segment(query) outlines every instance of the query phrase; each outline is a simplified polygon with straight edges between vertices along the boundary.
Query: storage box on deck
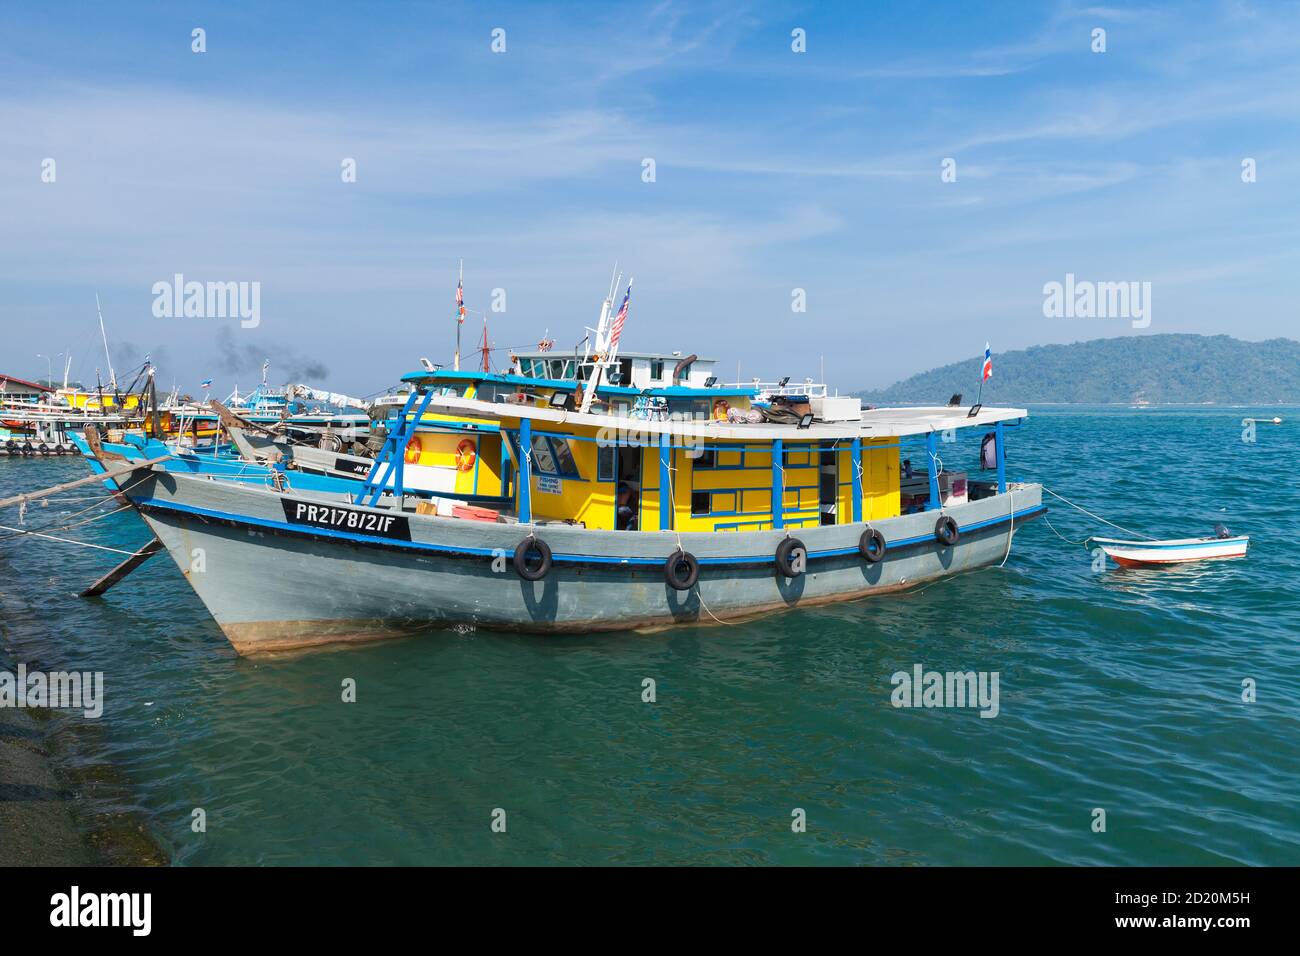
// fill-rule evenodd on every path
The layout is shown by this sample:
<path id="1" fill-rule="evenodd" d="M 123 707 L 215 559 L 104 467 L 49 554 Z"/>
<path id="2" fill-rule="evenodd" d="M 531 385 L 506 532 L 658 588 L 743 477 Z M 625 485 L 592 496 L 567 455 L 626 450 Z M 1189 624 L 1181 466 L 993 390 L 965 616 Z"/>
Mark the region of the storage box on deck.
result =
<path id="1" fill-rule="evenodd" d="M 856 397 L 840 396 L 813 397 L 810 401 L 811 410 L 816 418 L 822 421 L 827 422 L 860 421 L 862 412 L 861 399 Z"/>
<path id="2" fill-rule="evenodd" d="M 452 509 L 452 516 L 457 518 L 490 522 L 496 522 L 500 512 L 489 508 L 471 505 L 454 505 Z"/>
<path id="3" fill-rule="evenodd" d="M 966 472 L 943 472 L 938 476 L 940 496 L 943 505 L 952 505 L 966 503 L 968 499 L 968 481 Z"/>
<path id="4" fill-rule="evenodd" d="M 416 514 L 427 515 L 435 515 L 445 517 L 454 517 L 453 511 L 457 504 L 453 500 L 441 498 L 432 498 L 427 501 L 421 501 L 416 504 Z"/>

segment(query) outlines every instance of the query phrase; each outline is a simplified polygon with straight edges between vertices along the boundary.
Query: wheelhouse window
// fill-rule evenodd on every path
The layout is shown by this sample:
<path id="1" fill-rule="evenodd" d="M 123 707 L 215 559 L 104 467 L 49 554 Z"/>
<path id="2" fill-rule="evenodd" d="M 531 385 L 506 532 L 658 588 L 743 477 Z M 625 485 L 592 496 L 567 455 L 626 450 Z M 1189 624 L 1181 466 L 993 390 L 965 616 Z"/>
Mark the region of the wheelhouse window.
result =
<path id="1" fill-rule="evenodd" d="M 715 449 L 709 448 L 701 451 L 698 456 L 693 458 L 693 467 L 697 470 L 711 470 L 717 468 L 717 453 Z"/>
<path id="2" fill-rule="evenodd" d="M 711 510 L 711 494 L 707 491 L 693 491 L 691 495 L 691 514 L 694 516 L 702 516 L 710 514 Z"/>
<path id="3" fill-rule="evenodd" d="M 541 474 L 574 479 L 581 478 L 572 449 L 568 440 L 558 436 L 534 434 L 532 440 L 532 452 L 531 463 L 533 471 Z"/>
<path id="4" fill-rule="evenodd" d="M 610 446 L 598 447 L 597 460 L 597 476 L 599 481 L 614 481 L 616 476 L 617 456 L 617 448 Z"/>
<path id="5" fill-rule="evenodd" d="M 650 362 L 650 377 L 652 381 L 658 382 L 662 382 L 664 378 L 664 361 L 661 359 L 652 359 Z"/>
<path id="6" fill-rule="evenodd" d="M 551 450 L 550 444 L 547 438 L 541 435 L 534 435 L 532 439 L 532 466 L 536 471 L 548 474 L 558 474 L 555 457 Z"/>

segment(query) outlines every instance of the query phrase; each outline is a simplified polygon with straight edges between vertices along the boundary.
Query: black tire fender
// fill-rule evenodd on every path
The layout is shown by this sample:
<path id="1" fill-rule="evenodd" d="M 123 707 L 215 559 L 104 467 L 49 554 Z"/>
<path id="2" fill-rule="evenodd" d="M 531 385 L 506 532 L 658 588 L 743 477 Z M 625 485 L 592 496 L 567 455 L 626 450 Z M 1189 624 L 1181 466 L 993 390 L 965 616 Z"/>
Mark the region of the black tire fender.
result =
<path id="1" fill-rule="evenodd" d="M 779 572 L 786 578 L 795 578 L 805 573 L 808 554 L 806 546 L 799 539 L 791 537 L 783 540 L 778 546 L 775 553 L 775 563 Z"/>
<path id="2" fill-rule="evenodd" d="M 552 564 L 552 551 L 545 541 L 533 536 L 524 539 L 516 546 L 512 560 L 513 566 L 520 577 L 527 581 L 533 582 L 541 580 L 548 574 Z M 529 557 L 532 552 L 536 552 L 540 557 L 540 562 L 535 566 L 529 566 Z"/>
<path id="3" fill-rule="evenodd" d="M 697 558 L 689 552 L 679 549 L 668 556 L 664 564 L 664 575 L 666 583 L 675 590 L 684 591 L 690 590 L 697 583 L 699 575 L 699 563 Z"/>
<path id="4" fill-rule="evenodd" d="M 960 537 L 960 530 L 955 520 L 950 516 L 945 515 L 939 518 L 935 526 L 935 537 L 942 545 L 951 546 L 957 543 Z"/>
<path id="5" fill-rule="evenodd" d="M 859 551 L 862 558 L 869 563 L 877 563 L 883 559 L 886 549 L 886 543 L 884 537 L 877 529 L 867 528 L 860 537 L 859 544 Z"/>

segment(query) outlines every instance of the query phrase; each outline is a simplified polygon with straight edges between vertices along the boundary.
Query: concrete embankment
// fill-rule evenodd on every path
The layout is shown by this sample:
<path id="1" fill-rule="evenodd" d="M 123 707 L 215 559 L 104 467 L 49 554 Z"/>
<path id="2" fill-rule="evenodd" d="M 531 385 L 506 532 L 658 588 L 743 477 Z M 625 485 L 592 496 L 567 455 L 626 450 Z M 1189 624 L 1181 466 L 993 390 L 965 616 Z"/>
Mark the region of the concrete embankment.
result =
<path id="1" fill-rule="evenodd" d="M 82 837 L 73 814 L 72 799 L 55 775 L 45 743 L 45 735 L 38 720 L 27 711 L 11 708 L 0 708 L 0 866 L 34 866 L 83 865 L 95 862 Z"/>

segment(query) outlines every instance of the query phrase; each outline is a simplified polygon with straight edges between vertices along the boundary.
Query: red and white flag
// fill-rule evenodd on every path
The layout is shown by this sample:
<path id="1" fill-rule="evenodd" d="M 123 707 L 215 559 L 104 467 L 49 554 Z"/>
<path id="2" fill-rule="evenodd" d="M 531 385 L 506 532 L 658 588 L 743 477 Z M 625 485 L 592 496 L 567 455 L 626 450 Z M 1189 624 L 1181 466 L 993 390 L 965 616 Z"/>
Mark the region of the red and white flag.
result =
<path id="1" fill-rule="evenodd" d="M 631 282 L 630 282 L 623 301 L 613 323 L 610 336 L 609 349 L 611 353 L 617 348 L 628 313 L 631 287 Z"/>
<path id="2" fill-rule="evenodd" d="M 982 381 L 986 381 L 991 377 L 992 373 L 991 351 L 989 345 L 986 341 L 986 346 L 984 356 L 984 360 L 982 372 Z"/>
<path id="3" fill-rule="evenodd" d="M 458 280 L 458 284 L 456 292 L 456 296 L 457 314 L 458 322 L 463 324 L 465 317 L 466 311 L 463 304 L 463 293 L 462 282 Z"/>

